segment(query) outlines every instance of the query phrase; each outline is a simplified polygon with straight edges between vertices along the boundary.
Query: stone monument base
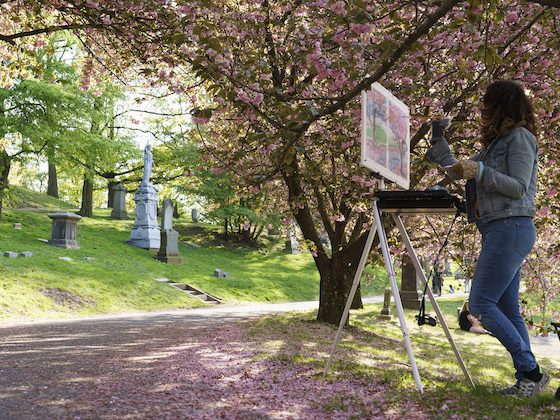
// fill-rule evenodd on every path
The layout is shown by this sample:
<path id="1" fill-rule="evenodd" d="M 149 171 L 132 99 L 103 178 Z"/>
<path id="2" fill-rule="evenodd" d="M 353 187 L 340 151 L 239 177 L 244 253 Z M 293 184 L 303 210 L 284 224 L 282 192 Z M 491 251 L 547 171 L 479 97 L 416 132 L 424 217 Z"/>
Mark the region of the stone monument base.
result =
<path id="1" fill-rule="evenodd" d="M 119 210 L 113 209 L 111 213 L 111 214 L 110 218 L 114 220 L 128 220 L 129 218 L 126 210 Z"/>
<path id="2" fill-rule="evenodd" d="M 79 249 L 80 247 L 79 242 L 76 240 L 62 239 L 54 239 L 56 240 L 50 239 L 52 240 L 48 240 L 48 243 L 52 245 L 68 249 Z"/>
<path id="3" fill-rule="evenodd" d="M 159 250 L 160 244 L 160 232 L 159 227 L 155 226 L 156 227 L 142 228 L 137 228 L 132 231 L 130 240 L 126 243 L 143 249 L 155 250 L 155 251 Z"/>
<path id="4" fill-rule="evenodd" d="M 403 307 L 403 308 L 408 309 L 419 309 L 422 298 L 422 293 L 418 291 L 404 291 L 400 290 L 400 295 Z"/>
<path id="5" fill-rule="evenodd" d="M 156 259 L 162 262 L 163 262 L 174 265 L 182 265 L 183 263 L 183 257 L 179 256 L 160 256 L 159 254 L 154 258 Z"/>

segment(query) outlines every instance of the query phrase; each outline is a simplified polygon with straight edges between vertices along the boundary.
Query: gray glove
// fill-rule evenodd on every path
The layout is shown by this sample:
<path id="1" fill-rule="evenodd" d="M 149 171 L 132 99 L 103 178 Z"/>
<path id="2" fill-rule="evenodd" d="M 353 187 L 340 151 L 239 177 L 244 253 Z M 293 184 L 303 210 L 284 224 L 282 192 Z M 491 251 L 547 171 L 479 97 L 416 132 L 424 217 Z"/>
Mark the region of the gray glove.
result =
<path id="1" fill-rule="evenodd" d="M 451 124 L 451 118 L 440 118 L 432 120 L 431 124 L 432 132 L 432 137 L 430 140 L 430 144 L 433 145 L 441 140 L 443 140 L 445 131 Z"/>

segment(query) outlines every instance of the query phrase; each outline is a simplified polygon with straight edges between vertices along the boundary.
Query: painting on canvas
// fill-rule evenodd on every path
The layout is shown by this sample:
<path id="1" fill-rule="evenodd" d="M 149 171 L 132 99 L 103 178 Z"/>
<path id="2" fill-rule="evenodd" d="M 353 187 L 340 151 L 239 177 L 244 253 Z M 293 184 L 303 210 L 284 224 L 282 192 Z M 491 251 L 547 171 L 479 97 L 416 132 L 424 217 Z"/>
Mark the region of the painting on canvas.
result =
<path id="1" fill-rule="evenodd" d="M 409 108 L 378 83 L 374 83 L 370 91 L 362 91 L 361 160 L 361 164 L 386 179 L 395 183 L 405 189 L 409 189 L 410 177 L 410 155 L 409 151 L 410 139 L 410 128 L 409 124 L 410 118 Z"/>

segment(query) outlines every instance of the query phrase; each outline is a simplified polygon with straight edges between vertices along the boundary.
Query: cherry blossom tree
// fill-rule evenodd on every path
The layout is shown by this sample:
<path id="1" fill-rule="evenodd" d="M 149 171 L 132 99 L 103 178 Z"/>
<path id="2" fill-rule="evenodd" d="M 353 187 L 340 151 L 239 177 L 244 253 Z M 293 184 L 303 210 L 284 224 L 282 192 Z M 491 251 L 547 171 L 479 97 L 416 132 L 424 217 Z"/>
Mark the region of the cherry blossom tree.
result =
<path id="1" fill-rule="evenodd" d="M 448 137 L 459 156 L 473 154 L 477 135 L 477 104 L 487 82 L 496 77 L 521 79 L 533 93 L 547 142 L 542 142 L 542 151 L 553 153 L 558 135 L 559 48 L 558 10 L 554 1 L 524 2 L 509 0 L 482 2 L 338 0 L 292 1 L 270 2 L 266 0 L 212 2 L 203 0 L 185 2 L 155 1 L 74 1 L 50 0 L 37 12 L 37 2 L 7 1 L 2 7 L 15 14 L 17 5 L 49 18 L 45 31 L 55 28 L 72 28 L 92 55 L 82 71 L 84 89 L 108 74 L 125 80 L 136 72 L 157 83 L 167 83 L 171 91 L 182 93 L 191 102 L 196 123 L 207 123 L 201 141 L 210 163 L 234 177 L 241 190 L 278 182 L 285 195 L 287 207 L 301 229 L 321 275 L 319 320 L 338 324 L 371 222 L 369 211 L 377 182 L 359 163 L 359 93 L 378 80 L 412 108 L 411 164 L 412 187 L 419 188 L 437 182 L 461 193 L 461 187 L 447 179 L 423 159 L 429 117 L 441 112 L 454 115 L 454 123 Z M 20 34 L 32 31 L 37 19 L 20 27 Z M 326 249 L 319 238 L 325 234 L 329 239 L 331 252 Z M 0 40 L 15 40 L 4 34 Z"/>

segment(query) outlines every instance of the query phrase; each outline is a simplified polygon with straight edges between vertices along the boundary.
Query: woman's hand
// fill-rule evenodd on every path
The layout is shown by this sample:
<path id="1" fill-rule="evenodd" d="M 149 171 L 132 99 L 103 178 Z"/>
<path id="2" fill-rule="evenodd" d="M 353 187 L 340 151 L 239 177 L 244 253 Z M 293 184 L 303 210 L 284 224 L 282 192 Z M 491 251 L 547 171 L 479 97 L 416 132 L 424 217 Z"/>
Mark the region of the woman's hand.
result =
<path id="1" fill-rule="evenodd" d="M 455 164 L 445 167 L 445 170 L 449 177 L 454 180 L 463 179 L 473 179 L 477 177 L 479 173 L 480 163 L 472 160 L 463 160 L 455 163 Z"/>

